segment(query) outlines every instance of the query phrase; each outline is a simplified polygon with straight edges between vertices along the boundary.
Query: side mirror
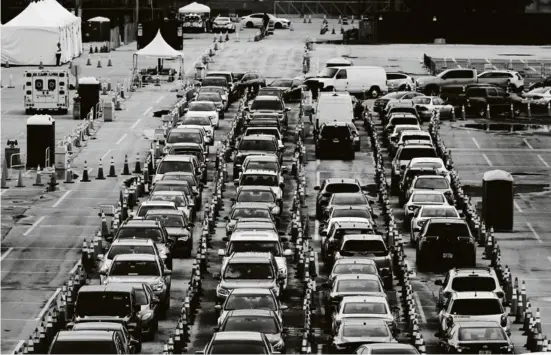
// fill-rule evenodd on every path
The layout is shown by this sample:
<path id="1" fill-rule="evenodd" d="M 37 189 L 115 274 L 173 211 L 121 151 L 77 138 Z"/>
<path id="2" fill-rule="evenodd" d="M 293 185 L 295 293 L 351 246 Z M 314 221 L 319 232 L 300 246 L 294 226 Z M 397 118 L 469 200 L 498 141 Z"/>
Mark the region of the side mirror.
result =
<path id="1" fill-rule="evenodd" d="M 415 232 L 420 232 L 420 228 L 416 227 L 412 230 Z"/>
<path id="2" fill-rule="evenodd" d="M 322 236 L 327 236 L 327 230 L 323 230 L 318 233 Z"/>
<path id="3" fill-rule="evenodd" d="M 160 299 L 156 297 L 153 297 L 151 302 L 155 305 L 160 303 Z"/>
<path id="4" fill-rule="evenodd" d="M 442 286 L 443 284 L 442 280 L 438 279 L 434 281 L 434 284 L 438 286 Z"/>
<path id="5" fill-rule="evenodd" d="M 375 203 L 373 200 L 369 200 L 368 202 L 371 206 L 372 205 Z"/>
<path id="6" fill-rule="evenodd" d="M 283 254 L 285 255 L 283 256 L 291 256 L 293 254 L 291 250 L 289 249 L 285 249 Z"/>
<path id="7" fill-rule="evenodd" d="M 222 308 L 222 306 L 218 304 L 214 306 L 215 310 L 220 311 Z"/>
<path id="8" fill-rule="evenodd" d="M 217 253 L 219 257 L 220 256 L 225 256 L 225 254 L 226 254 L 224 249 L 219 249 Z"/>
<path id="9" fill-rule="evenodd" d="M 282 174 L 284 174 L 288 173 L 289 169 L 286 167 L 282 167 L 281 170 Z"/>
<path id="10" fill-rule="evenodd" d="M 249 112 L 250 110 L 251 109 L 247 106 L 246 106 L 242 109 L 245 111 Z"/>
<path id="11" fill-rule="evenodd" d="M 232 197 L 231 196 L 230 201 L 235 202 L 236 200 L 236 198 L 234 197 Z"/>
<path id="12" fill-rule="evenodd" d="M 104 256 L 103 254 L 99 254 L 98 256 L 97 254 L 96 260 L 98 261 L 102 261 L 104 260 Z"/>
<path id="13" fill-rule="evenodd" d="M 187 227 L 191 228 L 190 229 L 195 227 L 195 224 L 193 223 L 189 223 Z"/>
<path id="14" fill-rule="evenodd" d="M 224 242 L 228 242 L 229 240 L 229 238 L 227 237 L 223 237 L 222 240 Z"/>
<path id="15" fill-rule="evenodd" d="M 288 308 L 288 306 L 286 305 L 280 305 L 280 310 L 287 310 Z"/>
<path id="16" fill-rule="evenodd" d="M 229 216 L 225 216 L 224 215 L 223 220 L 228 221 L 229 221 Z"/>
<path id="17" fill-rule="evenodd" d="M 320 186 L 316 186 L 313 188 L 315 191 L 319 191 L 320 190 Z"/>
<path id="18" fill-rule="evenodd" d="M 283 110 L 286 112 L 287 112 L 291 111 L 291 108 L 289 107 L 287 107 Z"/>
<path id="19" fill-rule="evenodd" d="M 172 274 L 172 270 L 171 270 L 168 269 L 164 271 L 163 275 L 166 276 L 170 276 Z"/>
<path id="20" fill-rule="evenodd" d="M 107 271 L 105 270 L 101 270 L 100 269 L 99 274 L 103 276 L 107 276 Z"/>
<path id="21" fill-rule="evenodd" d="M 330 281 L 326 281 L 326 282 L 322 284 L 322 288 L 327 290 L 331 288 L 332 284 Z"/>

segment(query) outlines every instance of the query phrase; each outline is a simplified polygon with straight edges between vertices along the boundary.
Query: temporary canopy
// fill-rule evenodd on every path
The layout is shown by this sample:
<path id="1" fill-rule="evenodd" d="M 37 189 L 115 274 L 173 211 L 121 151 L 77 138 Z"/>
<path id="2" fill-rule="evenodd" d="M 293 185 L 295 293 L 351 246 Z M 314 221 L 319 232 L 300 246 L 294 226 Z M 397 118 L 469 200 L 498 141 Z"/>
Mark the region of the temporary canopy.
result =
<path id="1" fill-rule="evenodd" d="M 110 19 L 108 18 L 103 17 L 99 16 L 92 18 L 86 21 L 91 22 L 110 22 Z"/>
<path id="2" fill-rule="evenodd" d="M 182 52 L 176 50 L 167 43 L 162 36 L 159 29 L 154 39 L 146 46 L 138 51 L 134 55 L 134 68 L 136 69 L 138 65 L 138 57 L 151 57 L 167 59 L 171 59 L 180 58 L 180 72 L 183 65 L 184 56 Z"/>
<path id="3" fill-rule="evenodd" d="M 78 56 L 83 53 L 82 44 L 81 23 L 81 19 L 74 15 L 55 0 L 43 0 L 37 3 L 43 7 L 48 14 L 54 14 L 62 20 L 68 22 L 71 34 L 71 39 L 67 38 L 67 48 L 64 48 L 62 43 L 62 51 L 68 54 L 64 57 L 62 54 L 62 61 L 68 61 L 73 58 Z"/>
<path id="4" fill-rule="evenodd" d="M 179 11 L 180 14 L 193 13 L 201 14 L 208 13 L 211 11 L 209 7 L 205 5 L 195 2 L 192 3 L 180 8 Z"/>

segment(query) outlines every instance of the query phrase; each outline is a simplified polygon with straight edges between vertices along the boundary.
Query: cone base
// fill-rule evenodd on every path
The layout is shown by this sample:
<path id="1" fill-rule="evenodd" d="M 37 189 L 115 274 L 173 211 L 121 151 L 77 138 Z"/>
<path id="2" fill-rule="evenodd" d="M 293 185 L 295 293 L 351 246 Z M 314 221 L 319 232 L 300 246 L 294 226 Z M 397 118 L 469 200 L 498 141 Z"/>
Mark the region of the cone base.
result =
<path id="1" fill-rule="evenodd" d="M 1 187 L 1 189 L 9 189 L 9 187 L 7 186 L 3 186 L 5 187 Z"/>
<path id="2" fill-rule="evenodd" d="M 117 177 L 117 175 L 115 174 L 111 174 L 107 175 L 107 177 Z"/>
<path id="3" fill-rule="evenodd" d="M 72 184 L 75 182 L 73 181 L 64 181 L 64 183 L 68 184 Z"/>
<path id="4" fill-rule="evenodd" d="M 96 177 L 96 180 L 104 180 L 107 178 L 103 177 Z"/>
<path id="5" fill-rule="evenodd" d="M 33 184 L 33 186 L 44 186 L 44 184 L 42 183 L 38 184 L 34 183 L 36 184 Z"/>

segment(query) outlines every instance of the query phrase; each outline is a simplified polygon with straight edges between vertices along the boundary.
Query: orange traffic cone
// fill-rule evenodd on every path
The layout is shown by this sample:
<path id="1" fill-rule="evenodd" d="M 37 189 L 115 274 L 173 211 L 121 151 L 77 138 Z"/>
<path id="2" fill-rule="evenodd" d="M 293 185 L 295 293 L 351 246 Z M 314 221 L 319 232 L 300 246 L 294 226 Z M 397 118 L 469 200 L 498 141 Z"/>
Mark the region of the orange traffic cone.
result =
<path id="1" fill-rule="evenodd" d="M 117 177 L 115 170 L 114 158 L 112 156 L 111 159 L 109 171 L 108 177 Z"/>
<path id="2" fill-rule="evenodd" d="M 86 66 L 91 66 L 92 65 L 91 62 L 90 54 L 87 59 Z"/>
<path id="3" fill-rule="evenodd" d="M 133 173 L 137 174 L 141 174 L 142 172 L 141 166 L 140 162 L 139 153 L 137 153 L 136 158 L 135 168 L 133 172 Z"/>
<path id="4" fill-rule="evenodd" d="M 4 164 L 2 167 L 1 184 L 1 189 L 8 189 L 7 182 L 8 177 L 7 175 L 8 171 L 7 170 L 7 166 L 5 165 L 6 161 L 4 159 Z"/>
<path id="5" fill-rule="evenodd" d="M 24 183 L 23 182 L 23 177 L 22 170 L 19 170 L 18 179 L 16 187 L 25 187 Z"/>
<path id="6" fill-rule="evenodd" d="M 73 174 L 70 163 L 68 163 L 66 174 L 66 178 L 64 182 L 65 183 L 74 183 L 73 178 Z"/>

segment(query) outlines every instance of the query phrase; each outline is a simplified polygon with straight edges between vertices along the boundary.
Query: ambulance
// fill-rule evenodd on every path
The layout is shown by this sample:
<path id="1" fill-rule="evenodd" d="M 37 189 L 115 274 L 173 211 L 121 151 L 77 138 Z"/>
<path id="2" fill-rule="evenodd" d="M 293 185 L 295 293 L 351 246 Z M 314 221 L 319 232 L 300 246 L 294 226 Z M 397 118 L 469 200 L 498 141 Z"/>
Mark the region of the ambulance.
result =
<path id="1" fill-rule="evenodd" d="M 26 114 L 32 114 L 41 111 L 47 111 L 52 113 L 67 114 L 69 106 L 69 72 L 60 70 L 28 70 L 24 72 L 24 105 Z"/>

